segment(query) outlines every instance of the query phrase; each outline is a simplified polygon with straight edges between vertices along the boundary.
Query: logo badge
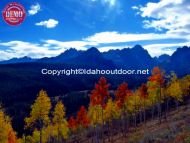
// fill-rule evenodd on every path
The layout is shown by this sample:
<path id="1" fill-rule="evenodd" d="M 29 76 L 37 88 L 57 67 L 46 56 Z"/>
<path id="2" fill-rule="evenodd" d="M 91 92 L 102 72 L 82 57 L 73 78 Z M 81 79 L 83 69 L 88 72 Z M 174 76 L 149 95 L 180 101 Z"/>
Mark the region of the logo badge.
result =
<path id="1" fill-rule="evenodd" d="M 24 20 L 26 16 L 26 12 L 23 6 L 20 4 L 16 2 L 10 2 L 12 3 L 8 3 L 3 10 L 2 14 L 4 21 L 8 24 L 13 26 L 20 25 Z"/>

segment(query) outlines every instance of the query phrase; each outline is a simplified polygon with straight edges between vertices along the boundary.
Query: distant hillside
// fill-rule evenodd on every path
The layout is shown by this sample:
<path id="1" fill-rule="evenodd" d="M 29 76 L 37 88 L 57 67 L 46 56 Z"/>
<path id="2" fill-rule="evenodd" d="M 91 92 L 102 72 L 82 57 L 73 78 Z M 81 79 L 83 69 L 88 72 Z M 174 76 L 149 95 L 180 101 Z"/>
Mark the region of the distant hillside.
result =
<path id="1" fill-rule="evenodd" d="M 26 57 L 18 58 L 13 58 L 9 60 L 1 61 L 0 60 L 0 64 L 11 64 L 24 63 L 29 63 L 37 61 L 35 60 L 37 59 L 33 59 L 29 57 L 24 56 Z"/>

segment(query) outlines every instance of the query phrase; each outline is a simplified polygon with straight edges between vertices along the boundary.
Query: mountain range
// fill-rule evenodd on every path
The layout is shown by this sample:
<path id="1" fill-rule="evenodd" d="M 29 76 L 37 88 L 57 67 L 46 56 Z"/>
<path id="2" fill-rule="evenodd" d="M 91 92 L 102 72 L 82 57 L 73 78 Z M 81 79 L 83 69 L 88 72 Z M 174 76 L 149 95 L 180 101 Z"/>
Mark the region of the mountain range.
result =
<path id="1" fill-rule="evenodd" d="M 68 65 L 71 67 L 79 67 L 104 68 L 122 68 L 135 69 L 148 68 L 152 68 L 155 66 L 159 66 L 163 67 L 166 71 L 172 71 L 170 70 L 176 71 L 179 75 L 190 73 L 190 59 L 189 61 L 190 53 L 190 48 L 186 46 L 179 48 L 170 56 L 165 54 L 158 57 L 151 57 L 147 50 L 145 50 L 141 45 L 137 45 L 132 48 L 127 48 L 120 50 L 110 50 L 106 52 L 101 53 L 97 48 L 93 47 L 85 51 L 79 51 L 73 48 L 67 50 L 59 55 L 58 56 L 49 58 L 33 59 L 29 57 L 18 58 L 14 58 L 6 61 L 1 61 L 0 64 L 7 64 L 30 63 L 34 63 L 53 64 Z"/>

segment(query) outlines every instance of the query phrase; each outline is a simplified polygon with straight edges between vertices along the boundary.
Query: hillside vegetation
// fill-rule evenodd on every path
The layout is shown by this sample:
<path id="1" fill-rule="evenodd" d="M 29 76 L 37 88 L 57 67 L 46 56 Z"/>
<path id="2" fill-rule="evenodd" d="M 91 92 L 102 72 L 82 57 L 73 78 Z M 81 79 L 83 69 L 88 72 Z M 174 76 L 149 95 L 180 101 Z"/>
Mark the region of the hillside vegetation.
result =
<path id="1" fill-rule="evenodd" d="M 11 125 L 11 119 L 7 116 L 2 108 L 0 110 L 0 142 L 3 143 L 69 143 L 106 143 L 110 142 L 121 143 L 190 143 L 190 109 L 189 105 L 190 85 L 190 76 L 188 75 L 179 79 L 173 71 L 170 75 L 166 75 L 159 67 L 155 67 L 152 71 L 152 75 L 148 79 L 148 81 L 137 88 L 132 90 L 129 88 L 127 83 L 120 84 L 114 93 L 110 93 L 111 86 L 104 77 L 101 77 L 90 94 L 90 101 L 88 107 L 82 106 L 79 108 L 77 113 L 69 117 L 66 116 L 66 111 L 67 109 L 59 98 L 55 99 L 57 104 L 54 106 L 50 98 L 45 90 L 41 90 L 33 104 L 32 104 L 30 113 L 25 119 L 25 125 L 23 137 L 18 137 L 16 131 L 14 131 Z"/>

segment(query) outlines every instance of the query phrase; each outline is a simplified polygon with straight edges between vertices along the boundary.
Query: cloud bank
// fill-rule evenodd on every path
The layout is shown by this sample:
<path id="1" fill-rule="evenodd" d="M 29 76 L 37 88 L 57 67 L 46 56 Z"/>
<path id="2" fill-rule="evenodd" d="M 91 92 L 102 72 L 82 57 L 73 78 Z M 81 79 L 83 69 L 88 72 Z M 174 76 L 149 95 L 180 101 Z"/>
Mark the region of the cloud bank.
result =
<path id="1" fill-rule="evenodd" d="M 133 9 L 137 10 L 139 15 L 144 18 L 144 27 L 147 28 L 153 28 L 159 31 L 163 31 L 166 30 L 166 32 L 171 34 L 186 35 L 189 37 L 190 33 L 190 22 L 189 24 L 190 18 L 190 1 L 188 0 L 160 0 L 159 2 L 155 3 L 149 2 L 144 6 L 134 6 Z"/>
<path id="2" fill-rule="evenodd" d="M 37 43 L 33 43 L 24 41 L 18 41 L 0 42 L 0 47 L 5 47 L 6 50 L 0 48 L 0 53 L 2 61 L 3 60 L 9 59 L 15 57 L 19 57 L 28 56 L 34 58 L 50 57 L 59 55 L 61 53 L 70 48 L 75 48 L 78 50 L 85 50 L 93 46 L 97 47 L 102 53 L 111 49 L 121 49 L 129 47 L 133 47 L 135 45 L 130 43 L 131 42 L 139 43 L 141 41 L 148 41 L 157 40 L 159 41 L 153 44 L 142 44 L 143 47 L 148 50 L 148 51 L 151 55 L 152 56 L 158 56 L 162 54 L 167 54 L 171 55 L 176 49 L 178 47 L 183 46 L 185 45 L 190 46 L 190 42 L 183 42 L 179 43 L 175 42 L 171 43 L 160 43 L 159 40 L 170 39 L 185 39 L 185 37 L 180 37 L 177 35 L 148 33 L 146 34 L 133 34 L 121 33 L 114 31 L 109 32 L 107 31 L 108 32 L 95 33 L 95 34 L 82 39 L 83 40 L 75 41 L 60 41 L 52 39 L 46 40 L 41 41 Z M 113 46 L 115 45 L 113 44 L 119 44 L 117 45 Z"/>

